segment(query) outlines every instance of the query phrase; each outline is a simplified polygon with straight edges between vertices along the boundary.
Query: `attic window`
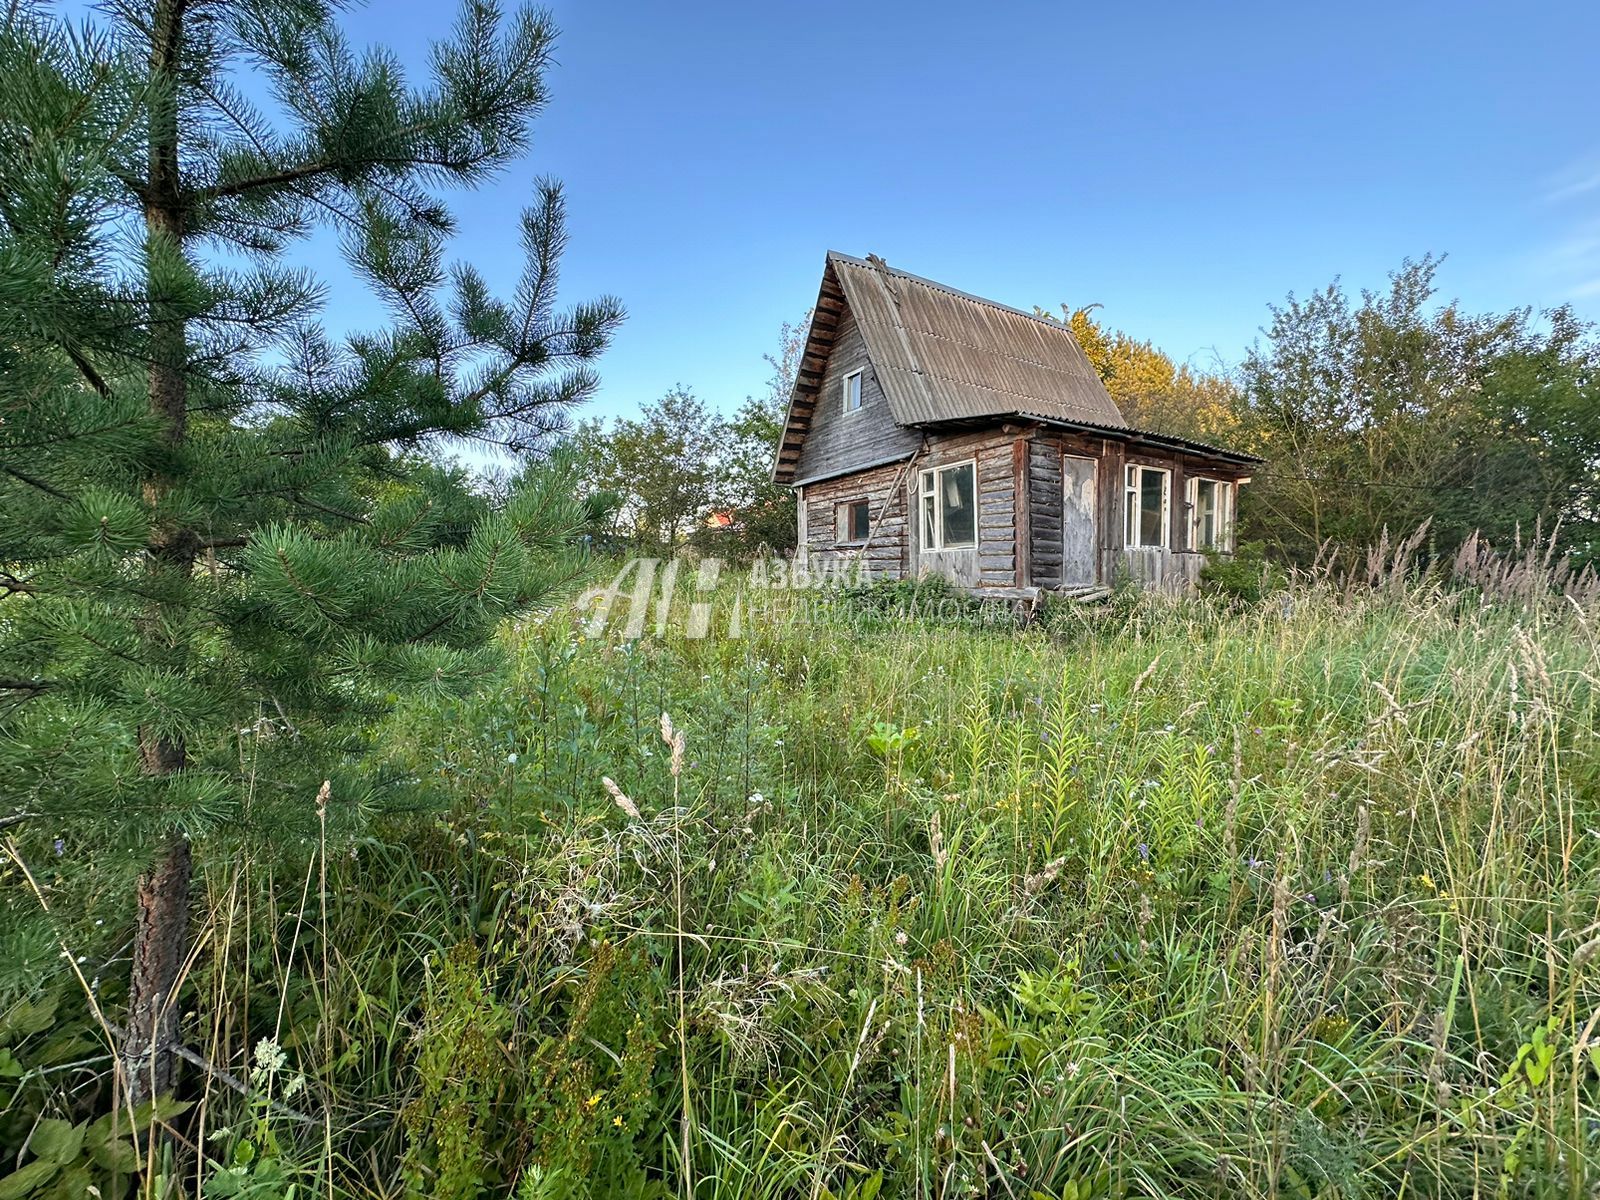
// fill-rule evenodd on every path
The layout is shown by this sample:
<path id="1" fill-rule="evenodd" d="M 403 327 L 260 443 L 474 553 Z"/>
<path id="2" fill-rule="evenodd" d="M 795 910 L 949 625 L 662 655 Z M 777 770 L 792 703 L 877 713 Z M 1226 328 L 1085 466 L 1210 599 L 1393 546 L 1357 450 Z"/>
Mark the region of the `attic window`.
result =
<path id="1" fill-rule="evenodd" d="M 842 388 L 843 408 L 846 413 L 857 411 L 862 407 L 862 385 L 863 373 L 860 369 L 846 375 L 842 382 Z"/>

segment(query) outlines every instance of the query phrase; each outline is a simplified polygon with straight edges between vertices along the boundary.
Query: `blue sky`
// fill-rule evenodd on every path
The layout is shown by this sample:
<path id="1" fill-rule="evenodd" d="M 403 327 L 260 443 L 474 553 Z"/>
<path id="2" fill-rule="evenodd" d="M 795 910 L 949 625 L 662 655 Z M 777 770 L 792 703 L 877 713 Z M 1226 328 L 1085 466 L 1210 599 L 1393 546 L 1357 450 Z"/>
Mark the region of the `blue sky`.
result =
<path id="1" fill-rule="evenodd" d="M 1600 5 L 1572 0 L 1521 7 L 1482 3 L 1202 4 L 672 3 L 554 0 L 562 35 L 550 109 L 537 125 L 533 155 L 491 188 L 455 198 L 461 231 L 454 252 L 508 285 L 516 273 L 515 218 L 539 173 L 567 183 L 572 224 L 563 290 L 568 299 L 609 291 L 623 298 L 631 318 L 601 366 L 605 386 L 590 412 L 627 413 L 680 382 L 725 409 L 761 386 L 780 321 L 798 318 L 814 297 L 825 249 L 881 254 L 893 265 L 1017 306 L 1102 303 L 1106 320 L 1198 364 L 1235 363 L 1265 321 L 1267 304 L 1342 276 L 1349 287 L 1378 286 L 1404 256 L 1447 251 L 1442 288 L 1474 309 L 1571 303 L 1600 319 L 1600 102 L 1594 65 Z M 357 44 L 382 40 L 417 65 L 454 6 L 398 0 L 353 11 L 348 25 Z M 331 321 L 358 327 L 378 317 L 353 284 L 335 289 Z"/>

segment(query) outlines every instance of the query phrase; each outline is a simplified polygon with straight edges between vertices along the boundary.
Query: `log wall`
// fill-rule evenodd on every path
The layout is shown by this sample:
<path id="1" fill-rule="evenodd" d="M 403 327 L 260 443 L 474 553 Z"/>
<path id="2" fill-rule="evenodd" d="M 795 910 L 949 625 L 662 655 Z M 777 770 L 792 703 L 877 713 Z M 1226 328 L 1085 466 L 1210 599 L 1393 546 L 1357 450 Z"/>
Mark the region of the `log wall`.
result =
<path id="1" fill-rule="evenodd" d="M 838 563 L 847 565 L 859 558 L 864 571 L 872 577 L 904 578 L 908 572 L 907 519 L 907 490 L 903 483 L 896 487 L 896 480 L 905 478 L 903 461 L 804 486 L 800 502 L 804 507 L 805 551 L 810 562 L 825 567 Z M 863 545 L 838 540 L 838 510 L 841 505 L 860 500 L 867 500 L 875 527 L 869 542 Z"/>

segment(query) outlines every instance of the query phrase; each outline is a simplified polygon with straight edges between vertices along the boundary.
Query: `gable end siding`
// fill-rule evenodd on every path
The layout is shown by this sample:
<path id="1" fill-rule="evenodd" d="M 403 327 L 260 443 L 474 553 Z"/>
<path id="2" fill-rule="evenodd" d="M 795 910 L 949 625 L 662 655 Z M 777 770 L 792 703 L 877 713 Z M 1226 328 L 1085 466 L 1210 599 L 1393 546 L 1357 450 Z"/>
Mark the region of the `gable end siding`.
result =
<path id="1" fill-rule="evenodd" d="M 863 469 L 897 455 L 914 453 L 921 440 L 919 432 L 896 425 L 854 315 L 847 310 L 841 318 L 826 365 L 815 407 L 794 474 L 799 480 Z M 842 389 L 844 377 L 856 370 L 862 370 L 862 408 L 852 413 L 843 412 Z"/>

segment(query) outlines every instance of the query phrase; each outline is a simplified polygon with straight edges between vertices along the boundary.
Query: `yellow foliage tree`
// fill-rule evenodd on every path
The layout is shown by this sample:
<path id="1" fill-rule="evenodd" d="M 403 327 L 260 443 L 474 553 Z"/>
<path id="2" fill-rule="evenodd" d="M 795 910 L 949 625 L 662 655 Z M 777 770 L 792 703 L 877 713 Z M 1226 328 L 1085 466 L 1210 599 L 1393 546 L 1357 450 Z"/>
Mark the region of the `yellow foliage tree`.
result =
<path id="1" fill-rule="evenodd" d="M 1072 309 L 1063 305 L 1061 319 L 1040 309 L 1038 315 L 1069 327 L 1126 419 L 1137 428 L 1206 442 L 1225 442 L 1237 426 L 1235 385 L 1223 375 L 1194 370 L 1187 364 L 1180 364 L 1148 342 L 1106 327 L 1092 315 L 1098 304 Z"/>

